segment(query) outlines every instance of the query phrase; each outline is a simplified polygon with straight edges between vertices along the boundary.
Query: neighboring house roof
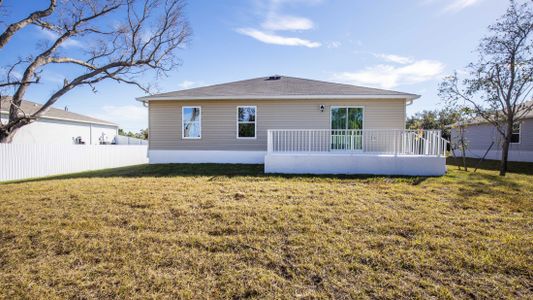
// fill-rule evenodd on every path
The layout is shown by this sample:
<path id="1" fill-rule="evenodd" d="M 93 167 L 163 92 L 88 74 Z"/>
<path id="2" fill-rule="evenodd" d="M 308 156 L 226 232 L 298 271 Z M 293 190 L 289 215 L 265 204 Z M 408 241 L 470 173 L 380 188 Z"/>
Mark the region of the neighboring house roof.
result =
<path id="1" fill-rule="evenodd" d="M 399 98 L 411 100 L 419 98 L 419 95 L 388 90 L 336 83 L 307 79 L 276 75 L 271 76 L 232 82 L 176 91 L 137 98 L 138 101 L 163 100 L 208 100 L 225 99 L 229 100 L 238 99 L 314 99 L 343 98 L 347 99 L 354 98 Z"/>
<path id="2" fill-rule="evenodd" d="M 527 101 L 522 104 L 525 109 L 530 108 L 530 110 L 524 115 L 523 119 L 528 119 L 533 118 L 533 100 L 531 101 Z M 472 119 L 465 122 L 464 126 L 474 125 L 485 124 L 489 123 L 487 120 L 481 117 L 476 117 Z M 461 124 L 459 123 L 455 123 L 448 126 L 449 127 L 453 127 L 458 126 Z"/>
<path id="3" fill-rule="evenodd" d="M 62 120 L 75 122 L 97 124 L 105 125 L 118 126 L 118 124 L 107 121 L 91 117 L 52 107 L 40 118 Z M 20 107 L 23 112 L 27 114 L 30 114 L 37 111 L 42 105 L 34 102 L 23 100 Z M 5 96 L 0 99 L 0 113 L 4 114 L 8 114 L 10 109 L 10 104 L 11 97 Z"/>

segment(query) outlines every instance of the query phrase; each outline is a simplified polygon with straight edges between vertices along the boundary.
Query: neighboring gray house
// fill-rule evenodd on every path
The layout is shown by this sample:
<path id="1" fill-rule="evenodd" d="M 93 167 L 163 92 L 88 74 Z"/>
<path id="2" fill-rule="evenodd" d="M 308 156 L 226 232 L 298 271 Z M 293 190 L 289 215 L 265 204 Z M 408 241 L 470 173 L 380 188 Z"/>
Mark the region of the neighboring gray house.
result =
<path id="1" fill-rule="evenodd" d="M 75 113 L 63 109 L 51 108 L 45 115 L 34 122 L 19 129 L 13 139 L 12 143 L 21 144 L 110 144 L 114 142 L 118 132 L 118 125 L 114 123 Z M 10 97 L 2 97 L 0 104 L 0 120 L 7 123 L 10 105 Z M 37 111 L 42 105 L 29 101 L 22 101 L 21 106 L 21 110 L 28 114 Z"/>
<path id="2" fill-rule="evenodd" d="M 490 159 L 497 160 L 501 159 L 501 145 L 502 138 L 495 126 L 481 119 L 478 119 L 466 125 L 464 136 L 467 144 L 466 157 L 481 158 L 489 148 L 492 142 L 494 142 L 490 152 L 487 155 L 486 159 Z M 509 151 L 509 161 L 533 162 L 533 110 L 526 115 L 526 118 L 519 123 L 515 124 L 513 131 L 512 142 Z M 460 138 L 459 130 L 456 128 L 452 128 L 452 133 L 451 138 L 452 144 L 457 144 Z M 459 150 L 454 153 L 460 156 Z"/>
<path id="3" fill-rule="evenodd" d="M 276 75 L 160 94 L 137 98 L 149 105 L 149 163 L 265 163 L 265 172 L 290 173 L 311 173 L 441 175 L 445 172 L 445 143 L 438 130 L 418 131 L 405 130 L 406 106 L 419 97 L 418 95 L 393 91 Z"/>

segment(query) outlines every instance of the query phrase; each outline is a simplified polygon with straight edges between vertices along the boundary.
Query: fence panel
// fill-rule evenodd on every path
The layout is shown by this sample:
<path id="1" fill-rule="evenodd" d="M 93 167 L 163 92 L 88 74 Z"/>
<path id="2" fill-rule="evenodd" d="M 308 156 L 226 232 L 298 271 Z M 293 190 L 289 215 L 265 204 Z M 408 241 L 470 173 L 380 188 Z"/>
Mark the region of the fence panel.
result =
<path id="1" fill-rule="evenodd" d="M 23 179 L 93 170 L 120 167 L 148 163 L 147 152 L 147 145 L 72 145 L 18 144 L 0 144 L 0 181 Z"/>
<path id="2" fill-rule="evenodd" d="M 149 143 L 147 142 L 149 141 L 136 138 L 128 137 L 129 136 L 124 136 L 117 135 L 114 139 L 114 143 L 118 145 L 146 145 Z"/>

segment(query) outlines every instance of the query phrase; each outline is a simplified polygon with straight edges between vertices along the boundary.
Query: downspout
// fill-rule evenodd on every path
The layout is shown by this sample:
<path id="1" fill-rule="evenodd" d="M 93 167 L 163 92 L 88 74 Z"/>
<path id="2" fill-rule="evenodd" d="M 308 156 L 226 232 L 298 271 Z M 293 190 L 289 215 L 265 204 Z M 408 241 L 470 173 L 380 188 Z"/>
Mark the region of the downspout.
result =
<path id="1" fill-rule="evenodd" d="M 90 140 L 90 145 L 92 145 L 92 123 L 88 124 L 90 125 L 90 139 L 89 142 Z"/>

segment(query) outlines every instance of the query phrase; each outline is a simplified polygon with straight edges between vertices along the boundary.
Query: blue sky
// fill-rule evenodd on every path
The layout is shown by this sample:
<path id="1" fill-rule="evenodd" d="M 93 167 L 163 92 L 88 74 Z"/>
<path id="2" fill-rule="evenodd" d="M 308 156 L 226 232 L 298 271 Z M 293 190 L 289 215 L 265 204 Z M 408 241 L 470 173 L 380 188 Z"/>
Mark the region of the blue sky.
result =
<path id="1" fill-rule="evenodd" d="M 186 14 L 194 33 L 190 43 L 177 53 L 183 62 L 182 66 L 168 74 L 168 78 L 158 79 L 157 86 L 161 92 L 269 75 L 278 74 L 398 90 L 423 95 L 407 109 L 409 114 L 426 109 L 441 107 L 437 92 L 438 84 L 445 75 L 461 69 L 477 57 L 473 51 L 491 23 L 504 13 L 509 2 L 502 0 L 235 0 L 221 1 L 196 0 L 187 2 Z M 125 129 L 136 131 L 147 126 L 147 111 L 135 98 L 144 94 L 138 88 L 109 81 L 98 85 L 96 95 L 87 88 L 78 89 L 69 93 L 60 100 L 56 107 L 67 106 L 73 111 L 117 122 Z M 26 99 L 41 102 L 68 77 L 72 75 L 70 68 L 56 68 L 45 71 L 40 85 L 29 90 Z M 0 52 L 0 64 L 5 65 L 9 58 L 20 54 L 20 49 L 35 49 L 35 40 L 51 38 L 37 29 L 27 29 L 23 38 L 18 38 Z M 17 0 L 6 0 L 6 5 L 10 10 L 8 17 L 14 19 L 28 13 L 32 7 L 42 7 L 43 1 L 31 0 L 22 7 Z M 83 42 L 75 40 L 65 46 L 72 51 L 83 46 Z M 145 81 L 153 80 L 148 76 Z"/>

